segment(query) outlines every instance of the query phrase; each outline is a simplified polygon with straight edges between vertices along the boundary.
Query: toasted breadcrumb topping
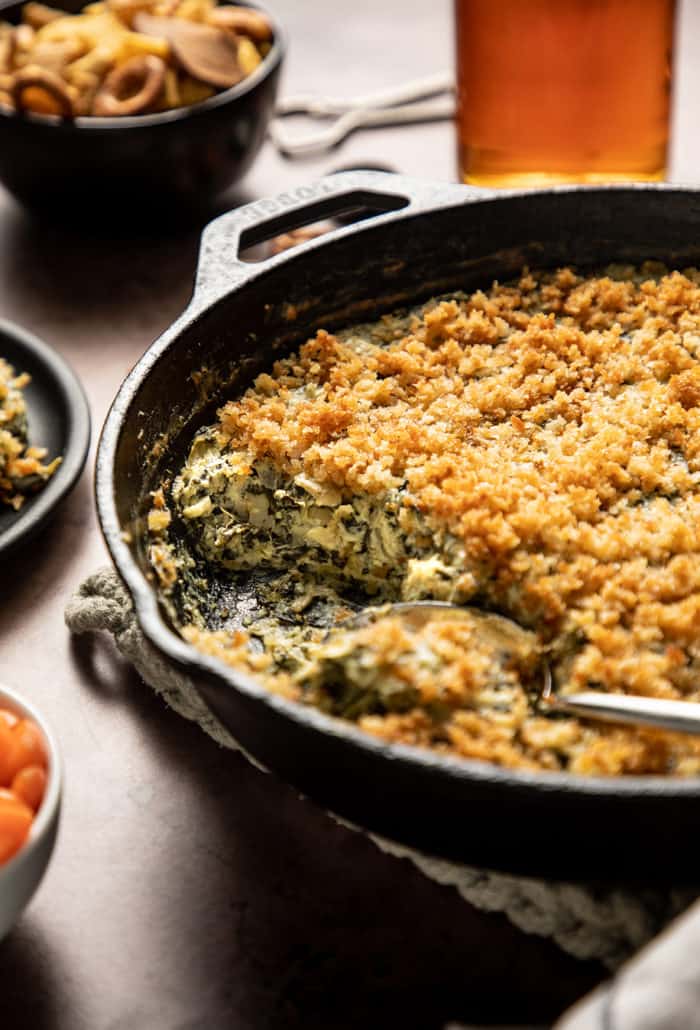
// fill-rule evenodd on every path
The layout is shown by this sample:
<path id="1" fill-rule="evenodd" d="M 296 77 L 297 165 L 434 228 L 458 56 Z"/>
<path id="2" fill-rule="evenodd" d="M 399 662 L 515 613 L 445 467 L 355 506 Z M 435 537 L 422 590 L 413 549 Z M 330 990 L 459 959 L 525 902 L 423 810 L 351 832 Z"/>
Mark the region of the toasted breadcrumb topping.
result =
<path id="1" fill-rule="evenodd" d="M 558 691 L 592 689 L 700 701 L 700 273 L 693 269 L 668 273 L 650 266 L 585 277 L 568 268 L 538 275 L 525 271 L 519 282 L 428 303 L 410 318 L 385 318 L 369 337 L 359 328 L 335 335 L 322 331 L 222 408 L 216 432 L 220 451 L 273 467 L 290 481 L 309 483 L 344 502 L 358 495 L 392 499 L 400 532 L 442 561 L 459 553 L 458 574 L 445 578 L 445 589 L 421 594 L 494 608 L 533 630 L 553 667 Z M 419 696 L 408 712 L 377 709 L 357 717 L 362 728 L 392 741 L 427 745 L 512 766 L 559 768 L 594 774 L 700 772 L 700 743 L 689 737 L 542 717 L 525 692 L 507 717 L 496 720 L 477 711 L 466 680 L 461 705 L 452 706 L 448 729 Z M 226 660 L 227 636 L 189 627 L 188 636 L 198 646 Z M 276 689 L 315 703 L 293 677 L 281 677 Z M 364 641 L 380 665 L 386 659 L 389 636 Z M 457 652 L 444 656 L 445 684 L 458 667 Z M 244 641 L 237 637 L 230 661 L 246 665 Z M 264 656 L 255 656 L 254 671 L 266 676 Z"/>
<path id="2" fill-rule="evenodd" d="M 28 445 L 26 433 L 26 407 L 22 390 L 31 381 L 27 373 L 18 375 L 8 362 L 0 357 L 0 506 L 7 505 L 17 510 L 22 506 L 28 493 L 34 492 L 54 473 L 61 461 L 60 456 L 47 464 L 42 463 L 47 453 L 45 448 Z"/>

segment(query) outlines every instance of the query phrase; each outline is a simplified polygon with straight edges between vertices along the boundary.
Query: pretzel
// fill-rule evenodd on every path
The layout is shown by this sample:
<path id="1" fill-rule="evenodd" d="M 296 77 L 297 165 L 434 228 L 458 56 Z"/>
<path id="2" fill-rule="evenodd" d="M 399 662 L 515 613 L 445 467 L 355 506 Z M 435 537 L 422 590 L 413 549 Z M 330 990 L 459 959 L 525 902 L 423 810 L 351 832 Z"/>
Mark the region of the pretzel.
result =
<path id="1" fill-rule="evenodd" d="M 10 92 L 13 103 L 17 110 L 31 110 L 41 114 L 52 113 L 57 113 L 65 119 L 70 119 L 74 116 L 73 103 L 65 82 L 59 75 L 36 65 L 29 65 L 15 73 Z M 33 96 L 34 103 L 27 103 L 26 93 L 30 90 L 36 90 L 48 96 L 58 108 L 58 112 L 44 110 L 41 102 L 36 103 L 37 98 Z"/>
<path id="2" fill-rule="evenodd" d="M 251 9 L 237 6 L 220 6 L 210 11 L 206 19 L 208 23 L 216 27 L 231 31 L 239 35 L 246 36 L 257 42 L 264 42 L 269 41 L 272 35 L 272 30 L 268 19 L 260 13 Z"/>
<path id="3" fill-rule="evenodd" d="M 133 115 L 143 113 L 155 106 L 164 88 L 166 65 L 161 59 L 151 54 L 132 58 L 113 70 L 108 74 L 95 98 L 92 113 L 98 116 L 116 116 Z"/>
<path id="4" fill-rule="evenodd" d="M 29 50 L 34 43 L 36 36 L 35 30 L 28 24 L 24 23 L 17 26 L 13 31 L 14 44 L 15 50 Z"/>

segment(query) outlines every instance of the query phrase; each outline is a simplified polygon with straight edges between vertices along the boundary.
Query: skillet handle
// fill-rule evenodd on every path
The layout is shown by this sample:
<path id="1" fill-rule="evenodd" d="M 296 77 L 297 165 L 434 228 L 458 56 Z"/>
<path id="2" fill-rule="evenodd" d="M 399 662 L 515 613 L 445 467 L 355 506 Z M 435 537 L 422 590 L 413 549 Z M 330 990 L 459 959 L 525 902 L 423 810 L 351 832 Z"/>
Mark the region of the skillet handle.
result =
<path id="1" fill-rule="evenodd" d="M 226 294 L 234 287 L 289 258 L 286 252 L 258 262 L 243 262 L 238 255 L 241 248 L 255 245 L 275 236 L 357 207 L 375 208 L 377 213 L 354 225 L 343 226 L 294 247 L 295 255 L 347 234 L 361 231 L 365 226 L 395 220 L 409 212 L 437 209 L 494 194 L 490 191 L 455 184 L 424 181 L 384 172 L 357 171 L 334 174 L 309 185 L 295 188 L 271 198 L 262 199 L 228 212 L 211 222 L 202 235 L 192 306 L 202 309 Z"/>

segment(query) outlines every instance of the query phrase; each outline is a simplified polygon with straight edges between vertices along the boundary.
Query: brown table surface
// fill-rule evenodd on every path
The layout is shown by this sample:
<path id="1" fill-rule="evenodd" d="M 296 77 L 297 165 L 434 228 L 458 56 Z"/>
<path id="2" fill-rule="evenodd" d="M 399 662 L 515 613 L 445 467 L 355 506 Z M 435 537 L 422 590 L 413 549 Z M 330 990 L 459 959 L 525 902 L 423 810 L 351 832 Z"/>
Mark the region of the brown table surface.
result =
<path id="1" fill-rule="evenodd" d="M 81 481 L 44 534 L 0 568 L 0 679 L 36 701 L 56 728 L 66 763 L 65 803 L 59 841 L 44 882 L 25 916 L 0 947 L 0 1026 L 79 1030 L 325 1028 L 372 1027 L 437 1030 L 449 1022 L 546 1024 L 605 975 L 598 965 L 576 962 L 542 939 L 524 936 L 499 915 L 485 915 L 356 834 L 341 828 L 283 784 L 258 772 L 164 707 L 103 639 L 71 641 L 62 621 L 65 602 L 82 578 L 108 560 L 93 513 L 91 458 Z M 32 220 L 0 190 L 0 314 L 37 332 L 68 358 L 86 386 L 96 435 L 120 380 L 143 351 L 184 307 L 190 293 L 200 228 L 155 235 L 135 229 L 116 237 L 57 228 Z M 315 0 L 276 0 L 293 42 L 282 87 L 287 91 L 363 92 L 451 66 L 451 5 L 445 0 L 355 0 L 348 7 Z M 418 177 L 454 178 L 452 127 L 443 123 L 358 133 L 331 155 L 293 163 L 281 159 L 268 144 L 248 178 L 224 199 L 224 208 L 307 181 L 340 165 L 381 162 Z M 700 31 L 700 10 L 688 0 L 682 14 L 677 80 L 673 178 L 692 182 L 700 163 L 694 116 L 700 93 L 700 64 L 693 61 L 693 39 Z M 11 606 L 1 602 L 10 583 L 15 594 Z"/>

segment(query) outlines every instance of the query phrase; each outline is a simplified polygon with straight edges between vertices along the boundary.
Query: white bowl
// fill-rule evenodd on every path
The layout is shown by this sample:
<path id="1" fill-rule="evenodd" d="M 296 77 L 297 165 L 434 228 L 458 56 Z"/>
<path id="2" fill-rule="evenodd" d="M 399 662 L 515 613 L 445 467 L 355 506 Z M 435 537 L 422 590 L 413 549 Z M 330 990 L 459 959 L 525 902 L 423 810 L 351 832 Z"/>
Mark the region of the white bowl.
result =
<path id="1" fill-rule="evenodd" d="M 62 778 L 61 761 L 54 735 L 41 714 L 27 701 L 6 687 L 0 686 L 0 707 L 7 708 L 19 716 L 29 718 L 35 722 L 42 732 L 46 745 L 48 757 L 48 775 L 45 796 L 31 827 L 29 835 L 21 849 L 5 864 L 0 865 L 0 940 L 6 935 L 31 898 L 42 879 L 54 846 L 59 820 Z"/>

